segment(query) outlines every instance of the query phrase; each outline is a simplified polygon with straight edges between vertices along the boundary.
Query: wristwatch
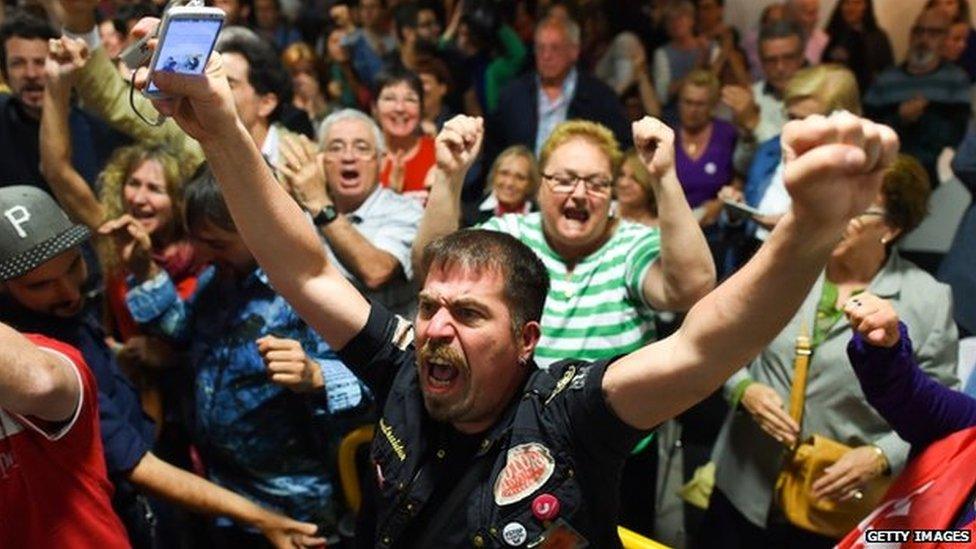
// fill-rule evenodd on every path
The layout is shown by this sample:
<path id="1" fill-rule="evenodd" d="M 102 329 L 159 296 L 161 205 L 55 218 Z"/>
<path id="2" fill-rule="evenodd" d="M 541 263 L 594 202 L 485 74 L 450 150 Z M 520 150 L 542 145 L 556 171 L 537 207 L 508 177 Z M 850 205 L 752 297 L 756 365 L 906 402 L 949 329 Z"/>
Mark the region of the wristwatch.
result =
<path id="1" fill-rule="evenodd" d="M 337 219 L 338 213 L 333 205 L 330 204 L 325 206 L 316 214 L 312 218 L 313 222 L 316 226 L 323 227 L 329 224 Z"/>

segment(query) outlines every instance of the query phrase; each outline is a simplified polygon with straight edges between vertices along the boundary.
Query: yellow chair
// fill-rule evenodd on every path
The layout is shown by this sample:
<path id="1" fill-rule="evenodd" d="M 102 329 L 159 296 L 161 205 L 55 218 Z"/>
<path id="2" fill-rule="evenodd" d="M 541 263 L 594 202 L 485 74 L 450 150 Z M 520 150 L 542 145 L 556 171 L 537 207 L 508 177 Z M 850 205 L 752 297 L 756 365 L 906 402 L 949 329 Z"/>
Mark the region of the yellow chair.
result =
<path id="1" fill-rule="evenodd" d="M 356 460 L 356 455 L 360 446 L 370 443 L 374 437 L 375 425 L 363 425 L 346 434 L 341 441 L 338 453 L 338 467 L 341 487 L 348 507 L 354 514 L 358 514 L 362 500 L 362 496 Z"/>
<path id="2" fill-rule="evenodd" d="M 356 461 L 356 456 L 360 446 L 371 443 L 375 433 L 375 425 L 364 425 L 355 429 L 343 437 L 338 452 L 338 465 L 341 487 L 348 506 L 354 513 L 358 513 L 362 500 L 362 495 Z M 668 547 L 636 533 L 623 527 L 618 526 L 618 533 L 625 549 L 669 549 Z"/>

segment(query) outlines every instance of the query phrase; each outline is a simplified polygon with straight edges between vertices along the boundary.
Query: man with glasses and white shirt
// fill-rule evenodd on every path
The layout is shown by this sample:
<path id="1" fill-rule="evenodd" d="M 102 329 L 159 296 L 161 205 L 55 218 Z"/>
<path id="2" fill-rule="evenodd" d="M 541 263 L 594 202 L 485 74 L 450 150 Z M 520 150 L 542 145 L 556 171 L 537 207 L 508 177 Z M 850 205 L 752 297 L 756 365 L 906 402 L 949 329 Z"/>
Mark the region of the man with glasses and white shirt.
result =
<path id="1" fill-rule="evenodd" d="M 415 313 L 416 294 L 412 287 L 411 247 L 424 209 L 415 200 L 379 186 L 379 160 L 385 152 L 385 141 L 381 130 L 369 116 L 359 111 L 347 109 L 332 114 L 322 122 L 318 149 L 308 140 L 286 140 L 282 142 L 279 170 L 291 194 L 310 216 L 327 246 L 331 261 L 364 295 L 381 303 L 398 314 L 410 317 Z"/>

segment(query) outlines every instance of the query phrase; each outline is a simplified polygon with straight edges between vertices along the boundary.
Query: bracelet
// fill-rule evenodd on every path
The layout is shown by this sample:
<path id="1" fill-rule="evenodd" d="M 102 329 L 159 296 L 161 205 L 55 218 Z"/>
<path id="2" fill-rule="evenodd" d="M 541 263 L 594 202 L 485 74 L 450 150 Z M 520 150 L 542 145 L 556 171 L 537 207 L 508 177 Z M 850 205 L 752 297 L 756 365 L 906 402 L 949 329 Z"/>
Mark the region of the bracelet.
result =
<path id="1" fill-rule="evenodd" d="M 878 475 L 886 475 L 890 474 L 890 465 L 884 452 L 881 448 L 876 445 L 872 444 L 870 446 L 872 450 L 874 450 L 880 459 L 881 466 L 877 472 Z"/>

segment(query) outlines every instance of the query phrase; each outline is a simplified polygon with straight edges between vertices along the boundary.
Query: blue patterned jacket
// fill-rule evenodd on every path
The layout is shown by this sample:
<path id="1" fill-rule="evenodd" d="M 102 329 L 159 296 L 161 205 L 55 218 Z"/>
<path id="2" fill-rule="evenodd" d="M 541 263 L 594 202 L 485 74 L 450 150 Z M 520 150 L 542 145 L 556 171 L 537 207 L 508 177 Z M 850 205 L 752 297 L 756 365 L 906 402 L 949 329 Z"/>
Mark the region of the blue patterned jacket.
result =
<path id="1" fill-rule="evenodd" d="M 139 285 L 131 285 L 126 300 L 135 321 L 186 346 L 195 375 L 194 439 L 206 462 L 210 478 L 221 485 L 296 519 L 326 524 L 332 521 L 334 485 L 326 448 L 340 436 L 332 421 L 334 413 L 360 406 L 365 395 L 357 378 L 270 285 L 264 272 L 258 269 L 246 276 L 233 279 L 210 267 L 199 276 L 197 291 L 186 301 L 181 300 L 166 272 Z M 299 340 L 306 354 L 321 365 L 326 386 L 325 392 L 302 396 L 271 382 L 254 340 L 266 335 Z"/>

